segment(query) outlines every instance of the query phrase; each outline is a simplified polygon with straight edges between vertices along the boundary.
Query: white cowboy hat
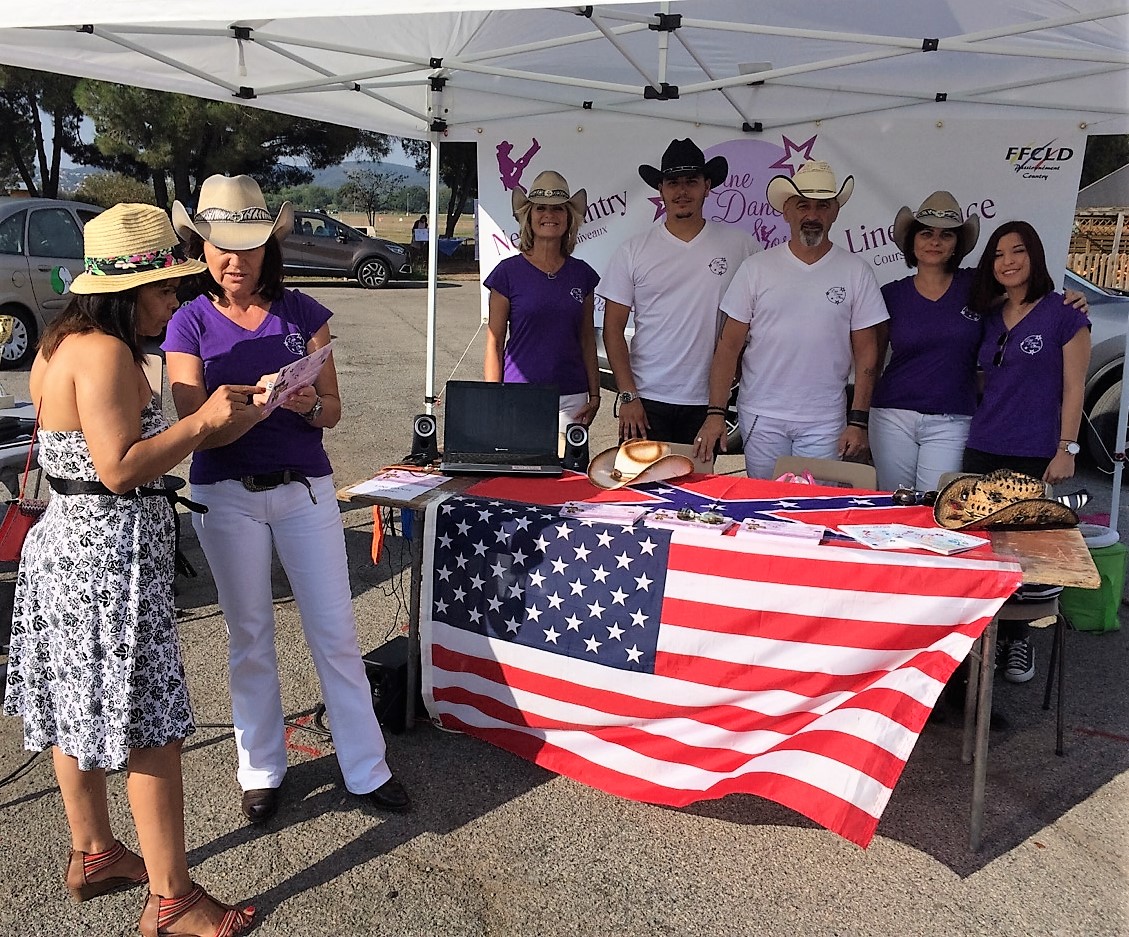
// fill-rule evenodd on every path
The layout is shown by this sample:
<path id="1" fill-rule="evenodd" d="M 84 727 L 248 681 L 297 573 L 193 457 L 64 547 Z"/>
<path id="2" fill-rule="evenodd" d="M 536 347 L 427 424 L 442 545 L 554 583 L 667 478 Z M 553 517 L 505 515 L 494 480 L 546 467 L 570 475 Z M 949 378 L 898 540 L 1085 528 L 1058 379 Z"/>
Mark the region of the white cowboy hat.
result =
<path id="1" fill-rule="evenodd" d="M 208 268 L 205 264 L 187 257 L 183 244 L 177 239 L 167 215 L 158 207 L 142 204 L 119 203 L 92 219 L 84 226 L 84 271 L 74 278 L 70 285 L 70 292 L 77 294 L 97 294 L 118 292 L 149 283 L 201 273 Z"/>
<path id="2" fill-rule="evenodd" d="M 527 203 L 547 205 L 558 205 L 568 203 L 579 215 L 584 215 L 587 207 L 586 191 L 583 187 L 570 196 L 568 181 L 556 171 L 544 171 L 537 176 L 528 192 L 524 192 L 520 187 L 513 189 L 511 194 L 512 208 L 515 215 Z"/>
<path id="3" fill-rule="evenodd" d="M 836 199 L 841 207 L 850 199 L 854 186 L 854 176 L 847 176 L 842 185 L 837 187 L 835 174 L 830 164 L 824 161 L 808 161 L 797 170 L 794 176 L 780 175 L 773 177 L 769 182 L 767 188 L 767 198 L 771 206 L 781 213 L 788 198 L 799 196 L 819 200 Z"/>
<path id="4" fill-rule="evenodd" d="M 930 228 L 957 229 L 957 244 L 955 255 L 959 260 L 971 252 L 978 239 L 980 228 L 979 215 L 972 214 L 964 221 L 959 204 L 951 193 L 944 191 L 936 191 L 927 197 L 916 212 L 912 212 L 908 206 L 903 206 L 898 212 L 894 221 L 892 238 L 903 254 L 908 254 L 908 235 L 913 222 L 917 221 Z"/>
<path id="5" fill-rule="evenodd" d="M 249 176 L 240 175 L 232 177 L 216 174 L 206 179 L 201 187 L 198 211 L 191 218 L 180 201 L 174 201 L 172 212 L 173 225 L 180 236 L 187 240 L 192 232 L 221 250 L 250 250 L 262 245 L 273 236 L 280 241 L 293 231 L 293 209 L 289 201 L 283 203 L 276 218 L 272 219 L 258 183 Z"/>
<path id="6" fill-rule="evenodd" d="M 599 488 L 613 489 L 678 477 L 692 473 L 695 467 L 693 460 L 683 455 L 672 454 L 670 444 L 649 440 L 629 440 L 618 446 L 603 451 L 592 459 L 588 471 L 589 480 Z"/>

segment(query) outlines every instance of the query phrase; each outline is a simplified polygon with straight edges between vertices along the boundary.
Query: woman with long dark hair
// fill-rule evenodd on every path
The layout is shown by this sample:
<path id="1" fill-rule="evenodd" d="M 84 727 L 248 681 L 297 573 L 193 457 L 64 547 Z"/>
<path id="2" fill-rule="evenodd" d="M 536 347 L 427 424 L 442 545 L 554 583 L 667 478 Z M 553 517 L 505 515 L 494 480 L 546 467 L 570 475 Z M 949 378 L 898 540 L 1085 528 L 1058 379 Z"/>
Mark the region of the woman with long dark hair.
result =
<path id="1" fill-rule="evenodd" d="M 169 426 L 143 372 L 142 337 L 160 335 L 176 307 L 178 278 L 201 271 L 204 265 L 186 258 L 166 215 L 153 206 L 121 204 L 85 225 L 85 270 L 70 285 L 75 297 L 45 332 L 31 372 L 30 389 L 39 414 L 39 462 L 55 495 L 25 541 L 17 582 L 5 712 L 23 717 L 27 749 L 50 749 L 73 841 L 64 882 L 76 902 L 148 882 L 149 893 L 139 925 L 144 936 L 153 937 L 174 925 L 177 933 L 231 937 L 249 928 L 254 910 L 223 905 L 190 881 L 185 849 L 181 743 L 194 729 L 173 609 L 174 546 L 172 508 L 162 489 L 148 487 L 216 432 L 240 435 L 258 422 L 261 411 L 250 402 L 257 385 L 220 385 L 190 417 Z M 141 856 L 126 848 L 113 833 L 107 803 L 106 771 L 123 768 Z"/>

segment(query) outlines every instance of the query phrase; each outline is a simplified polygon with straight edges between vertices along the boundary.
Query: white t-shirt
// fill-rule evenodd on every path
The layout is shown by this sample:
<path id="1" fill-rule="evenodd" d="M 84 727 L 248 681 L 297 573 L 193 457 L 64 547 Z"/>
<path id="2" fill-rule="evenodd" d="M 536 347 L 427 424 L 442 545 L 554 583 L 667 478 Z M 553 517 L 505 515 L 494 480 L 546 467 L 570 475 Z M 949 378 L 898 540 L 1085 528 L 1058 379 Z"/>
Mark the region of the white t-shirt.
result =
<path id="1" fill-rule="evenodd" d="M 720 301 L 739 266 L 760 247 L 750 234 L 727 224 L 708 222 L 693 240 L 687 243 L 671 234 L 663 223 L 629 239 L 615 251 L 596 291 L 606 299 L 634 309 L 635 332 L 630 345 L 630 362 L 638 393 L 645 398 L 674 404 L 699 405 L 708 404 L 708 376 L 718 333 Z"/>
<path id="2" fill-rule="evenodd" d="M 742 416 L 753 414 L 788 420 L 818 421 L 845 411 L 844 390 L 852 365 L 851 332 L 867 328 L 889 318 L 874 272 L 865 260 L 835 245 L 818 262 L 808 265 L 797 258 L 786 242 L 750 258 L 741 266 L 720 305 L 725 315 L 751 325 L 744 355 L 738 407 Z"/>

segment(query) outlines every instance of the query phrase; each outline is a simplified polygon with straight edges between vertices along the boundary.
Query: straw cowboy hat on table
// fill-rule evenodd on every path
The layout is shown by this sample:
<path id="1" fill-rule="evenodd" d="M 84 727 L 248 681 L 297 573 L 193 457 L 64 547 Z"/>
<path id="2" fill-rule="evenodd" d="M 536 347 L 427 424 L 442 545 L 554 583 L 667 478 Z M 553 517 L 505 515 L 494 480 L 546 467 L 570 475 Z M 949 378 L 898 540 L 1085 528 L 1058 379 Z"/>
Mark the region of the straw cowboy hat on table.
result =
<path id="1" fill-rule="evenodd" d="M 785 204 L 789 198 L 796 196 L 817 200 L 836 200 L 841 208 L 853 194 L 854 177 L 849 175 L 839 187 L 831 165 L 824 161 L 808 161 L 801 166 L 794 176 L 780 175 L 773 177 L 768 183 L 766 194 L 770 205 L 778 211 L 783 212 Z"/>
<path id="2" fill-rule="evenodd" d="M 120 202 L 89 221 L 84 228 L 84 270 L 70 283 L 70 292 L 81 295 L 119 292 L 158 281 L 198 274 L 207 269 L 204 263 L 188 258 L 184 246 L 178 239 L 166 214 L 155 206 Z"/>
<path id="3" fill-rule="evenodd" d="M 589 480 L 598 487 L 610 490 L 673 478 L 691 474 L 695 468 L 693 460 L 684 455 L 672 454 L 670 444 L 649 440 L 630 440 L 617 447 L 608 448 L 591 459 L 588 471 Z"/>
<path id="4" fill-rule="evenodd" d="M 1004 468 L 985 475 L 960 476 L 941 489 L 934 504 L 934 517 L 938 524 L 949 529 L 1060 529 L 1078 526 L 1079 519 L 1075 511 L 1059 501 L 1046 497 L 1046 485 L 1040 480 Z"/>
<path id="5" fill-rule="evenodd" d="M 201 187 L 198 211 L 192 217 L 178 200 L 173 202 L 172 219 L 177 233 L 186 240 L 194 233 L 217 248 L 230 251 L 250 250 L 263 245 L 272 237 L 282 240 L 293 230 L 293 209 L 289 201 L 283 203 L 276 218 L 272 218 L 258 183 L 249 176 L 240 175 L 232 177 L 216 174 L 206 179 Z"/>

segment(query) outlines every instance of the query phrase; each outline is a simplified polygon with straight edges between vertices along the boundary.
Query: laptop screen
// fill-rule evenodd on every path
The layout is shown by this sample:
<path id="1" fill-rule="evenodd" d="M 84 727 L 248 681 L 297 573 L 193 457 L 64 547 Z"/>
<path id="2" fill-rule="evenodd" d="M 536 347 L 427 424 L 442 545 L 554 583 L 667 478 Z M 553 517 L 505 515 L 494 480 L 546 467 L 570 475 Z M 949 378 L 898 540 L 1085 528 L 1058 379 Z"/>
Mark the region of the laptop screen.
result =
<path id="1" fill-rule="evenodd" d="M 558 421 L 559 395 L 555 385 L 459 381 L 447 381 L 444 402 L 444 448 L 447 459 L 452 453 L 522 454 L 547 455 L 555 460 L 558 446 Z"/>

